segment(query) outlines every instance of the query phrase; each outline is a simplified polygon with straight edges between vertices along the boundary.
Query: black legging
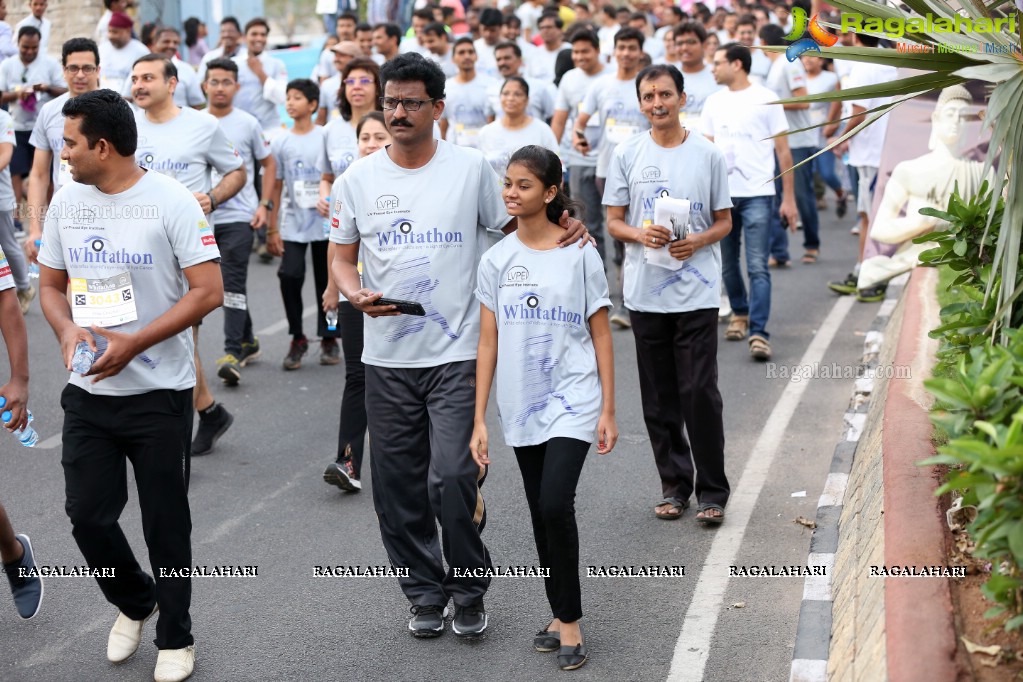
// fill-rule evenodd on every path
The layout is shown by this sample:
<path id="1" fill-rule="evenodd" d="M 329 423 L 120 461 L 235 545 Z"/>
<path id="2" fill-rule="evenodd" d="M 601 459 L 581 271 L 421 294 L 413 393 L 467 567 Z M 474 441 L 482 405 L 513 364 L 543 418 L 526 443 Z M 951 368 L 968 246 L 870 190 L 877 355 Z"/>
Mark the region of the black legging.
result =
<path id="1" fill-rule="evenodd" d="M 351 456 L 356 475 L 361 477 L 361 471 L 367 428 L 367 415 L 365 403 L 365 370 L 361 358 L 363 351 L 364 314 L 347 301 L 340 301 L 339 306 L 339 325 L 341 344 L 345 365 L 345 383 L 341 406 L 337 459 L 341 461 L 348 451 Z"/>
<path id="2" fill-rule="evenodd" d="M 571 438 L 555 437 L 543 444 L 514 448 L 523 480 L 526 497 L 531 516 L 535 541 L 541 566 L 550 569 L 550 576 L 545 579 L 545 589 L 554 617 L 566 623 L 574 622 L 582 617 L 579 571 L 579 543 L 574 504 L 576 488 L 590 443 Z"/>

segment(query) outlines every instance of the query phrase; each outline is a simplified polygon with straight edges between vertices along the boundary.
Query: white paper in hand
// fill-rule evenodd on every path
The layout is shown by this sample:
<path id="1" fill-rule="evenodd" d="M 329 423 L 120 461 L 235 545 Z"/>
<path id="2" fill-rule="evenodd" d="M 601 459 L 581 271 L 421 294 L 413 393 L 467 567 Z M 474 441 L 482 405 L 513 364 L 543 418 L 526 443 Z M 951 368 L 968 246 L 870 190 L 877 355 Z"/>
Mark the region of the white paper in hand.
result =
<path id="1" fill-rule="evenodd" d="M 666 227 L 672 230 L 672 241 L 688 238 L 690 226 L 690 214 L 691 204 L 689 200 L 666 197 L 657 197 L 654 203 L 654 224 Z M 670 255 L 669 245 L 658 248 L 645 247 L 645 260 L 647 264 L 672 270 L 677 270 L 685 266 L 685 261 L 677 259 Z"/>

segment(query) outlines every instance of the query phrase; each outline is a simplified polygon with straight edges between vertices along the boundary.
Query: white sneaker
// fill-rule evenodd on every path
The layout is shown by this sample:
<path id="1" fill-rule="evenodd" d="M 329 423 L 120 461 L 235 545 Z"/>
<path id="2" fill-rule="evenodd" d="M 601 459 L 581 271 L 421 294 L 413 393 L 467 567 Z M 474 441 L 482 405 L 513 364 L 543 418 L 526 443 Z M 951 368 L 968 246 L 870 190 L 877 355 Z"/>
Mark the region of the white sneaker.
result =
<path id="1" fill-rule="evenodd" d="M 108 639 L 107 658 L 111 663 L 120 663 L 128 659 L 136 652 L 141 640 L 142 630 L 146 622 L 157 613 L 158 606 L 154 605 L 153 611 L 145 618 L 137 621 L 129 618 L 123 612 L 119 612 L 118 616 L 110 632 Z"/>
<path id="2" fill-rule="evenodd" d="M 154 673 L 154 682 L 181 682 L 191 676 L 194 669 L 195 653 L 194 644 L 184 648 L 172 650 L 166 649 L 159 650 L 158 657 Z"/>
<path id="3" fill-rule="evenodd" d="M 722 294 L 719 309 L 719 322 L 727 322 L 733 312 L 730 306 L 730 302 L 727 295 Z"/>

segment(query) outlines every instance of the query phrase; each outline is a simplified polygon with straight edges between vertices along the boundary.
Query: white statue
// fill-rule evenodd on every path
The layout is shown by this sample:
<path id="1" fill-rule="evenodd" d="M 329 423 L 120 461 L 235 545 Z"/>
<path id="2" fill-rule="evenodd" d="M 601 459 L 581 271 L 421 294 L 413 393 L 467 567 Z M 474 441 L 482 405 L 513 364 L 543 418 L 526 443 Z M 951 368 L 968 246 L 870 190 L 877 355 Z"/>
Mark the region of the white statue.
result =
<path id="1" fill-rule="evenodd" d="M 958 84 L 942 90 L 931 117 L 932 126 L 928 153 L 916 158 L 898 163 L 886 185 L 883 196 L 869 232 L 870 239 L 887 244 L 903 244 L 892 257 L 877 255 L 865 259 L 861 265 L 857 286 L 861 290 L 881 284 L 915 266 L 920 254 L 934 244 L 913 244 L 910 240 L 940 227 L 943 221 L 936 218 L 919 214 L 921 208 L 930 207 L 945 211 L 954 187 L 964 199 L 973 196 L 983 183 L 983 163 L 962 158 L 962 146 L 965 135 L 965 123 L 973 98 L 967 89 Z"/>

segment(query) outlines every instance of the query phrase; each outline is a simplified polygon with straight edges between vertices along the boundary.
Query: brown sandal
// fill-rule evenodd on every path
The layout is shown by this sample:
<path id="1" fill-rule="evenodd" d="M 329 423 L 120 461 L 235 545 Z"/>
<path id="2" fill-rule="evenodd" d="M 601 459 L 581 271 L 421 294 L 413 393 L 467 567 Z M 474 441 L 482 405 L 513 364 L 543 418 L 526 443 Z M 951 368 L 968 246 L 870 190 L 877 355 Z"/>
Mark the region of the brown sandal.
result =
<path id="1" fill-rule="evenodd" d="M 730 319 L 724 335 L 726 340 L 737 341 L 745 339 L 748 332 L 748 326 L 749 320 L 748 315 L 739 315 L 733 314 Z"/>
<path id="2" fill-rule="evenodd" d="M 771 356 L 771 349 L 768 341 L 764 338 L 758 335 L 750 336 L 749 345 L 749 350 L 750 354 L 755 360 L 762 361 L 770 360 Z"/>
<path id="3" fill-rule="evenodd" d="M 819 251 L 814 249 L 815 250 L 807 250 L 804 254 L 801 260 L 802 264 L 814 264 L 818 261 Z"/>

